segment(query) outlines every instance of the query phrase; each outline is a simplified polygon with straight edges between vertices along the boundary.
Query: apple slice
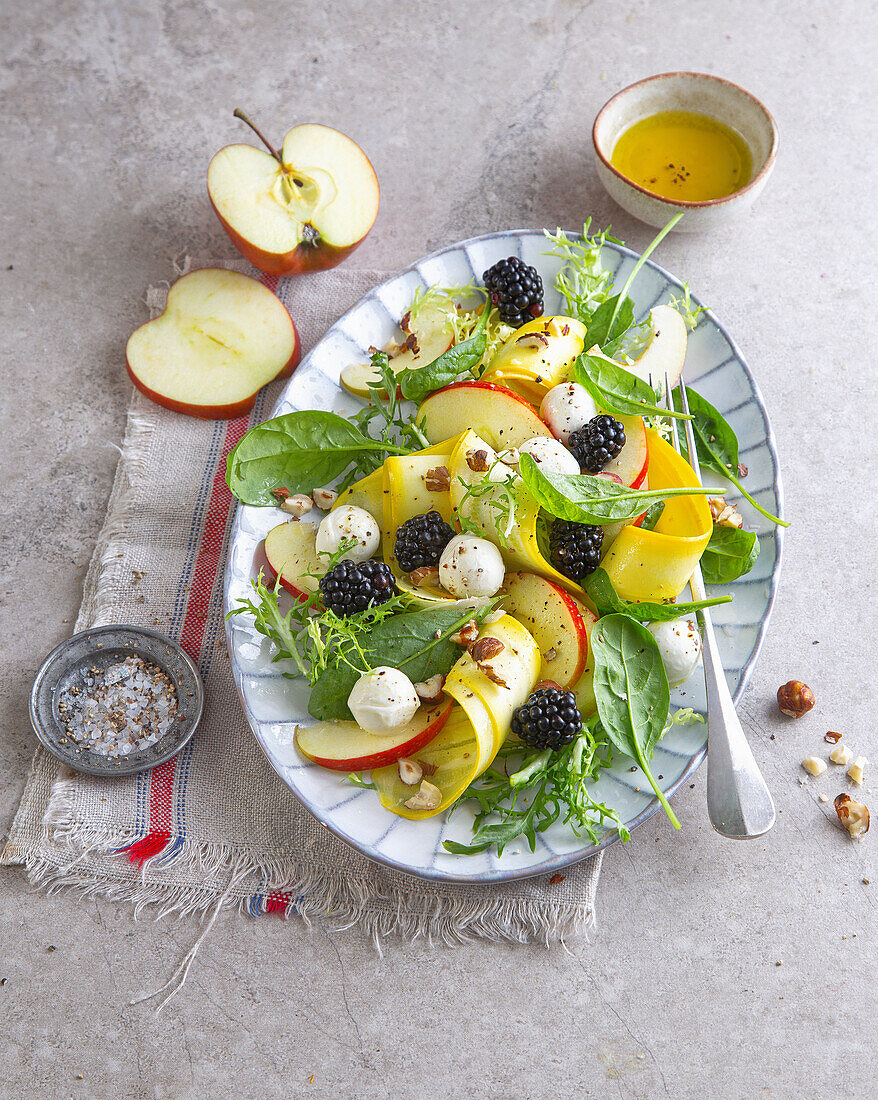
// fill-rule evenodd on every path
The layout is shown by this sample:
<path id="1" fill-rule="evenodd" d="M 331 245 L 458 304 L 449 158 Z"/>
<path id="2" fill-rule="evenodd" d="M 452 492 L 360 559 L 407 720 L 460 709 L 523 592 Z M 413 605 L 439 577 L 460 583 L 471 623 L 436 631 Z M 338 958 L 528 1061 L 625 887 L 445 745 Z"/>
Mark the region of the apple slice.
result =
<path id="1" fill-rule="evenodd" d="M 518 446 L 534 436 L 550 436 L 551 432 L 531 405 L 519 395 L 504 387 L 480 381 L 454 383 L 430 395 L 421 403 L 417 418 L 430 442 L 435 443 L 460 435 L 471 428 L 495 450 Z"/>
<path id="2" fill-rule="evenodd" d="M 481 736 L 477 731 L 467 712 L 455 705 L 450 716 L 441 730 L 424 748 L 411 756 L 425 768 L 425 778 L 442 792 L 442 802 L 434 810 L 413 810 L 404 805 L 417 791 L 419 787 L 406 785 L 401 781 L 396 764 L 373 770 L 371 777 L 382 805 L 391 812 L 410 820 L 422 820 L 442 813 L 453 804 L 478 774 L 479 752 L 479 736 L 484 741 L 491 742 L 491 724 L 483 707 Z"/>
<path id="3" fill-rule="evenodd" d="M 688 336 L 686 324 L 679 312 L 671 306 L 661 304 L 650 311 L 651 336 L 648 344 L 639 358 L 625 367 L 649 384 L 663 384 L 667 374 L 670 387 L 674 387 L 681 377 L 685 362 Z"/>
<path id="4" fill-rule="evenodd" d="M 184 275 L 170 288 L 164 312 L 136 329 L 127 342 L 126 367 L 134 386 L 156 403 L 171 410 L 206 419 L 238 417 L 252 408 L 257 392 L 271 380 L 289 375 L 300 360 L 299 336 L 287 310 L 274 294 L 250 276 L 223 269 L 205 268 Z"/>
<path id="5" fill-rule="evenodd" d="M 308 727 L 299 727 L 296 732 L 296 743 L 301 752 L 311 761 L 325 768 L 346 772 L 376 769 L 395 763 L 401 758 L 415 754 L 430 742 L 439 732 L 448 720 L 453 708 L 453 701 L 448 699 L 428 709 L 422 707 L 408 724 L 391 733 L 377 735 L 366 732 L 354 721 L 320 722 Z"/>
<path id="6" fill-rule="evenodd" d="M 575 601 L 581 615 L 589 642 L 588 658 L 584 669 L 580 677 L 571 689 L 576 697 L 577 705 L 583 718 L 591 717 L 597 710 L 594 688 L 594 659 L 590 644 L 591 633 L 598 619 L 594 612 L 579 601 Z"/>
<path id="7" fill-rule="evenodd" d="M 454 331 L 445 312 L 436 305 L 428 302 L 405 330 L 413 340 L 407 340 L 399 345 L 396 354 L 389 353 L 391 369 L 397 374 L 412 367 L 430 364 L 451 347 L 454 337 Z M 355 363 L 347 366 L 341 371 L 340 380 L 343 386 L 356 397 L 368 398 L 370 394 L 369 382 L 380 382 L 371 364 Z"/>
<path id="8" fill-rule="evenodd" d="M 318 591 L 318 580 L 326 568 L 316 550 L 316 539 L 317 525 L 292 519 L 273 528 L 265 536 L 264 548 L 267 561 L 274 576 L 280 580 L 281 585 L 303 602 Z"/>
<path id="9" fill-rule="evenodd" d="M 588 637 L 579 603 L 557 584 L 534 573 L 519 572 L 506 575 L 503 608 L 529 631 L 536 642 L 541 654 L 540 678 L 553 680 L 565 689 L 576 683 L 584 671 L 589 654 Z"/>
<path id="10" fill-rule="evenodd" d="M 221 223 L 238 250 L 261 271 L 283 277 L 332 268 L 348 256 L 367 235 L 376 219 L 380 193 L 374 170 L 362 149 L 354 141 L 330 127 L 310 123 L 292 128 L 284 139 L 282 153 L 277 152 L 245 115 L 234 112 L 256 132 L 269 152 L 241 143 L 222 148 L 213 158 L 208 169 L 208 196 Z"/>
<path id="11" fill-rule="evenodd" d="M 645 423 L 642 417 L 611 414 L 624 426 L 626 442 L 618 455 L 604 466 L 601 472 L 618 476 L 624 486 L 635 488 L 644 488 L 648 473 L 649 455 Z"/>

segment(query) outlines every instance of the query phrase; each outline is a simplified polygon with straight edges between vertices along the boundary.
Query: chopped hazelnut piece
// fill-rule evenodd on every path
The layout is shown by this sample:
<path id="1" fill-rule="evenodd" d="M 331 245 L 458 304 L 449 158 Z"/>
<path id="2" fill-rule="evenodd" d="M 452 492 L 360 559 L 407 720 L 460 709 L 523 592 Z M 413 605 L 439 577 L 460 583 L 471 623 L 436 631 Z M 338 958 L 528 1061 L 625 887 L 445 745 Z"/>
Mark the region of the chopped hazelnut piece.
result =
<path id="1" fill-rule="evenodd" d="M 858 785 L 862 785 L 864 778 L 864 772 L 867 761 L 864 756 L 858 756 L 853 762 L 847 770 L 847 774 L 851 781 Z"/>
<path id="2" fill-rule="evenodd" d="M 517 448 L 512 447 L 499 452 L 497 458 L 504 464 L 510 466 L 517 466 L 520 460 L 520 454 Z"/>
<path id="3" fill-rule="evenodd" d="M 471 471 L 484 473 L 489 471 L 488 455 L 487 451 L 483 449 L 471 450 L 466 453 L 466 461 L 468 466 Z"/>
<path id="4" fill-rule="evenodd" d="M 781 713 L 794 718 L 798 718 L 812 709 L 815 704 L 815 698 L 810 688 L 802 682 L 795 680 L 791 680 L 779 688 L 777 692 L 777 702 Z"/>
<path id="5" fill-rule="evenodd" d="M 499 639 L 485 635 L 474 642 L 469 651 L 474 661 L 479 664 L 496 656 L 504 650 L 504 645 Z"/>
<path id="6" fill-rule="evenodd" d="M 539 348 L 548 347 L 550 343 L 548 336 L 543 333 L 533 332 L 520 336 L 516 341 L 517 345 L 525 347 L 532 347 Z"/>
<path id="7" fill-rule="evenodd" d="M 418 792 L 404 802 L 405 806 L 413 810 L 430 810 L 438 808 L 442 800 L 442 794 L 440 789 L 426 780 L 422 780 Z"/>
<path id="8" fill-rule="evenodd" d="M 802 766 L 811 776 L 818 776 L 822 774 L 826 771 L 827 766 L 825 761 L 815 756 L 808 756 L 802 762 Z"/>
<path id="9" fill-rule="evenodd" d="M 325 487 L 321 487 L 313 490 L 312 494 L 314 502 L 318 508 L 325 511 L 329 510 L 338 498 L 338 494 L 335 490 Z"/>
<path id="10" fill-rule="evenodd" d="M 299 518 L 304 515 L 312 509 L 314 505 L 311 496 L 304 494 L 295 494 L 285 498 L 280 505 L 280 509 L 284 512 L 289 514 L 295 518 Z"/>
<path id="11" fill-rule="evenodd" d="M 824 740 L 828 743 L 836 744 L 840 741 L 842 736 L 839 732 L 829 731 L 824 735 Z"/>
<path id="12" fill-rule="evenodd" d="M 434 703 L 440 698 L 443 692 L 445 677 L 442 673 L 437 673 L 426 681 L 415 683 L 414 687 L 417 694 L 421 700 L 427 703 Z"/>
<path id="13" fill-rule="evenodd" d="M 479 632 L 479 628 L 474 619 L 462 626 L 461 630 L 450 636 L 450 640 L 457 644 L 468 648 L 478 638 Z"/>
<path id="14" fill-rule="evenodd" d="M 853 753 L 844 744 L 840 743 L 830 752 L 829 759 L 835 764 L 845 766 L 849 764 L 853 757 Z"/>
<path id="15" fill-rule="evenodd" d="M 414 786 L 420 783 L 423 776 L 423 769 L 417 761 L 405 758 L 401 758 L 398 762 L 398 773 L 401 781 L 408 786 Z"/>
<path id="16" fill-rule="evenodd" d="M 819 801 L 822 803 L 828 802 L 828 796 L 824 794 L 820 794 L 819 797 Z"/>
<path id="17" fill-rule="evenodd" d="M 840 821 L 853 839 L 858 839 L 868 831 L 870 826 L 870 816 L 868 808 L 863 804 L 853 800 L 847 793 L 842 793 L 835 798 L 834 805 Z"/>
<path id="18" fill-rule="evenodd" d="M 712 497 L 708 501 L 713 521 L 715 526 L 724 526 L 742 528 L 743 524 L 743 517 L 732 504 L 727 504 L 722 497 Z"/>
<path id="19" fill-rule="evenodd" d="M 449 490 L 451 482 L 450 477 L 450 473 L 447 467 L 443 465 L 428 470 L 424 476 L 424 481 L 426 489 L 430 492 L 444 492 Z"/>
<path id="20" fill-rule="evenodd" d="M 416 587 L 421 587 L 427 585 L 437 586 L 439 581 L 439 571 L 437 566 L 422 566 L 412 571 L 409 576 L 412 584 Z"/>

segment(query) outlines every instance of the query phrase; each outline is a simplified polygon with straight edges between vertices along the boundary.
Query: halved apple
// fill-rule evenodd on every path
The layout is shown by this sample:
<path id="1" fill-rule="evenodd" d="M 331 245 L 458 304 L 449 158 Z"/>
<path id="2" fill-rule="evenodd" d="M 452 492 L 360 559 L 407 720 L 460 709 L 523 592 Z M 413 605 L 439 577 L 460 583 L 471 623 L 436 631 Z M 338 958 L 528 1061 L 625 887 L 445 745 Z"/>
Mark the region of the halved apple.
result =
<path id="1" fill-rule="evenodd" d="M 265 536 L 264 546 L 267 562 L 274 576 L 280 580 L 281 585 L 303 602 L 318 591 L 318 580 L 326 568 L 316 550 L 316 539 L 317 525 L 292 519 L 273 528 Z"/>
<path id="2" fill-rule="evenodd" d="M 413 820 L 427 819 L 441 813 L 454 803 L 476 776 L 480 757 L 479 736 L 468 714 L 458 706 L 454 706 L 450 716 L 441 730 L 425 747 L 410 755 L 425 768 L 425 778 L 442 792 L 442 801 L 435 810 L 413 810 L 404 805 L 417 791 L 418 787 L 403 784 L 396 764 L 372 770 L 371 778 L 383 807 L 400 816 Z M 491 742 L 491 725 L 485 713 L 481 737 L 483 742 Z"/>
<path id="3" fill-rule="evenodd" d="M 534 638 L 541 654 L 540 679 L 551 679 L 564 688 L 569 688 L 577 682 L 584 672 L 589 653 L 588 638 L 582 612 L 584 608 L 558 584 L 534 573 L 516 572 L 507 575 L 504 584 L 505 593 L 502 605 L 505 611 L 521 623 Z"/>
<path id="4" fill-rule="evenodd" d="M 480 381 L 454 383 L 430 395 L 421 403 L 417 418 L 430 442 L 435 443 L 460 435 L 471 428 L 495 450 L 517 446 L 534 436 L 547 436 L 552 434 L 532 406 L 519 395 L 504 387 Z"/>
<path id="5" fill-rule="evenodd" d="M 346 772 L 376 769 L 393 764 L 403 757 L 409 757 L 423 749 L 443 728 L 453 710 L 453 702 L 448 699 L 428 709 L 422 707 L 407 725 L 391 733 L 377 735 L 366 732 L 357 723 L 349 721 L 323 722 L 296 729 L 296 742 L 299 749 L 307 758 L 325 768 Z"/>
<path id="6" fill-rule="evenodd" d="M 564 316 L 552 316 L 535 319 L 516 330 L 494 356 L 482 381 L 499 384 L 514 389 L 521 383 L 526 389 L 526 396 L 533 396 L 537 405 L 548 390 L 567 379 L 570 367 L 583 348 L 586 332 L 585 326 L 579 320 Z"/>
<path id="7" fill-rule="evenodd" d="M 436 305 L 427 302 L 413 321 L 407 323 L 406 333 L 414 339 L 402 341 L 396 354 L 390 354 L 390 366 L 396 375 L 407 369 L 431 363 L 451 347 L 454 337 L 454 330 L 445 312 Z M 347 366 L 341 371 L 340 381 L 348 391 L 359 397 L 368 398 L 370 394 L 369 381 L 376 383 L 380 381 L 371 364 L 355 363 Z"/>
<path id="8" fill-rule="evenodd" d="M 242 143 L 223 147 L 213 158 L 208 169 L 208 194 L 219 220 L 238 250 L 255 266 L 268 274 L 287 276 L 334 267 L 349 255 L 371 230 L 379 207 L 379 188 L 374 169 L 362 149 L 346 135 L 323 125 L 309 124 L 296 126 L 286 134 L 280 154 L 263 138 L 270 153 Z"/>
<path id="9" fill-rule="evenodd" d="M 650 311 L 651 336 L 646 348 L 639 358 L 626 366 L 629 371 L 648 383 L 664 385 L 665 374 L 672 388 L 678 383 L 684 368 L 688 337 L 686 324 L 678 311 L 670 305 L 660 305 Z"/>
<path id="10" fill-rule="evenodd" d="M 286 308 L 272 292 L 250 276 L 223 269 L 206 267 L 181 277 L 170 289 L 164 312 L 136 329 L 127 342 L 126 367 L 134 386 L 156 403 L 171 410 L 204 419 L 234 418 L 250 410 L 260 389 L 274 379 L 290 375 L 300 359 L 299 335 Z"/>

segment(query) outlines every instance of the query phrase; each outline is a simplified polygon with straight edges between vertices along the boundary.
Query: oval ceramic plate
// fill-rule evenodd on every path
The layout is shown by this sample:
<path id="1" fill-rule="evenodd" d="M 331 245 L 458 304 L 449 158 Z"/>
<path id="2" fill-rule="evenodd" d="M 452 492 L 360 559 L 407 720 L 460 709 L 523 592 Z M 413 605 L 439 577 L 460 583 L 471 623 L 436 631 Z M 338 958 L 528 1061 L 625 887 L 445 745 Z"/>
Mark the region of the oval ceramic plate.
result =
<path id="1" fill-rule="evenodd" d="M 269 643 L 255 632 L 247 616 L 237 616 L 226 623 L 234 673 L 249 724 L 273 767 L 302 803 L 337 836 L 379 863 L 429 879 L 486 884 L 553 871 L 581 860 L 617 838 L 609 833 L 596 847 L 559 823 L 538 837 L 534 853 L 523 839 L 509 844 L 501 857 L 490 851 L 473 856 L 451 856 L 442 846 L 445 839 L 469 842 L 473 813 L 464 805 L 447 821 L 445 816 L 415 823 L 384 811 L 374 792 L 353 787 L 343 776 L 308 763 L 297 751 L 294 736 L 297 725 L 312 722 L 307 713 L 308 684 L 283 677 L 280 664 L 272 664 Z M 271 415 L 318 407 L 346 414 L 361 406 L 339 384 L 339 371 L 348 363 L 368 360 L 368 348 L 391 340 L 418 287 L 467 285 L 500 258 L 516 254 L 540 270 L 546 290 L 545 313 L 563 312 L 562 301 L 552 286 L 561 262 L 545 254 L 549 242 L 537 231 L 517 231 L 474 238 L 435 252 L 375 288 L 333 325 L 297 369 Z M 711 313 L 705 313 L 690 336 L 684 378 L 724 414 L 739 437 L 742 461 L 750 468 L 746 486 L 763 507 L 778 515 L 782 509 L 782 491 L 774 440 L 759 390 L 737 347 Z M 732 585 L 735 602 L 715 608 L 713 615 L 728 681 L 737 701 L 755 664 L 768 621 L 779 575 L 782 533 L 743 501 L 746 525 L 758 531 L 762 551 L 753 572 Z M 283 520 L 277 509 L 239 506 L 232 531 L 225 583 L 226 612 L 247 596 L 262 559 L 261 543 L 268 530 Z M 624 756 L 593 787 L 593 796 L 614 806 L 631 831 L 659 808 L 642 773 Z M 706 755 L 706 728 L 702 723 L 673 727 L 655 750 L 653 769 L 668 796 L 696 770 Z M 681 282 L 648 260 L 635 281 L 632 294 L 639 318 L 681 290 Z M 638 257 L 625 247 L 607 244 L 604 251 L 604 264 L 614 269 L 618 288 Z M 704 686 L 697 674 L 671 697 L 676 706 L 704 709 Z"/>

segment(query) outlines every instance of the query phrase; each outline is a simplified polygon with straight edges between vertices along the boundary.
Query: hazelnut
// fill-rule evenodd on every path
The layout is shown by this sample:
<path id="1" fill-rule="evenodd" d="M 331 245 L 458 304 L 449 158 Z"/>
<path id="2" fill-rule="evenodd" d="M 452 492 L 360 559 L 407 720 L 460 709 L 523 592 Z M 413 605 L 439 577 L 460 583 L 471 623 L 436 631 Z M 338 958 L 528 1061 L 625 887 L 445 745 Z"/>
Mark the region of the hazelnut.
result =
<path id="1" fill-rule="evenodd" d="M 825 734 L 824 739 L 827 743 L 836 744 L 840 741 L 842 736 L 839 732 L 829 731 Z"/>
<path id="2" fill-rule="evenodd" d="M 447 467 L 443 465 L 431 469 L 426 472 L 424 476 L 424 481 L 426 489 L 431 492 L 444 492 L 449 490 L 451 482 L 450 477 L 450 473 Z"/>
<path id="3" fill-rule="evenodd" d="M 489 471 L 488 455 L 487 451 L 483 449 L 471 450 L 467 452 L 466 457 L 467 464 L 470 470 L 474 472 L 484 473 Z"/>
<path id="4" fill-rule="evenodd" d="M 426 681 L 415 683 L 414 687 L 417 694 L 421 700 L 427 703 L 434 703 L 440 698 L 443 692 L 445 677 L 442 673 L 437 673 Z"/>
<path id="5" fill-rule="evenodd" d="M 504 650 L 504 645 L 499 639 L 489 636 L 484 636 L 475 641 L 469 649 L 470 655 L 477 664 L 490 659 L 496 656 Z"/>
<path id="6" fill-rule="evenodd" d="M 413 810 L 433 810 L 438 808 L 442 801 L 442 794 L 440 789 L 426 780 L 422 780 L 418 792 L 404 802 L 405 806 Z"/>
<path id="7" fill-rule="evenodd" d="M 802 682 L 795 680 L 791 680 L 779 688 L 777 692 L 777 700 L 779 709 L 783 714 L 797 719 L 812 709 L 815 704 L 815 698 L 810 688 Z"/>
<path id="8" fill-rule="evenodd" d="M 862 785 L 864 778 L 864 772 L 867 761 L 864 756 L 858 756 L 849 767 L 846 773 L 851 780 L 858 785 Z"/>
<path id="9" fill-rule="evenodd" d="M 712 497 L 708 501 L 713 521 L 715 526 L 724 526 L 742 528 L 743 524 L 743 517 L 732 504 L 728 504 L 722 497 Z"/>
<path id="10" fill-rule="evenodd" d="M 478 638 L 479 632 L 479 628 L 475 620 L 471 620 L 463 626 L 461 630 L 450 636 L 450 640 L 457 644 L 468 648 Z"/>
<path id="11" fill-rule="evenodd" d="M 550 343 L 548 336 L 544 333 L 532 332 L 519 337 L 516 341 L 516 346 L 540 348 L 548 347 Z"/>
<path id="12" fill-rule="evenodd" d="M 829 755 L 829 759 L 835 764 L 843 766 L 847 766 L 851 761 L 853 757 L 853 752 L 841 743 L 836 745 Z"/>
<path id="13" fill-rule="evenodd" d="M 434 566 L 422 566 L 412 571 L 409 576 L 411 582 L 414 587 L 420 587 L 426 585 L 438 586 L 439 572 L 438 567 Z"/>
<path id="14" fill-rule="evenodd" d="M 812 776 L 818 776 L 822 774 L 826 771 L 827 766 L 825 761 L 815 756 L 808 756 L 802 762 L 802 768 Z"/>
<path id="15" fill-rule="evenodd" d="M 313 490 L 312 495 L 315 505 L 322 510 L 326 511 L 330 510 L 332 506 L 338 498 L 338 494 L 335 490 L 325 487 L 320 487 Z"/>
<path id="16" fill-rule="evenodd" d="M 423 769 L 417 761 L 405 758 L 400 758 L 398 762 L 398 773 L 401 781 L 408 786 L 414 786 L 420 783 L 423 776 Z"/>
<path id="17" fill-rule="evenodd" d="M 286 497 L 280 505 L 282 511 L 291 515 L 295 518 L 299 518 L 309 512 L 313 507 L 313 502 L 311 496 L 304 494 L 297 494 Z"/>
<path id="18" fill-rule="evenodd" d="M 520 460 L 520 454 L 517 448 L 506 448 L 497 454 L 498 460 L 504 464 L 510 466 L 517 466 Z"/>
<path id="19" fill-rule="evenodd" d="M 853 839 L 858 839 L 868 831 L 870 826 L 870 816 L 868 808 L 863 804 L 853 800 L 846 792 L 837 796 L 834 801 L 836 812 L 841 823 Z"/>

